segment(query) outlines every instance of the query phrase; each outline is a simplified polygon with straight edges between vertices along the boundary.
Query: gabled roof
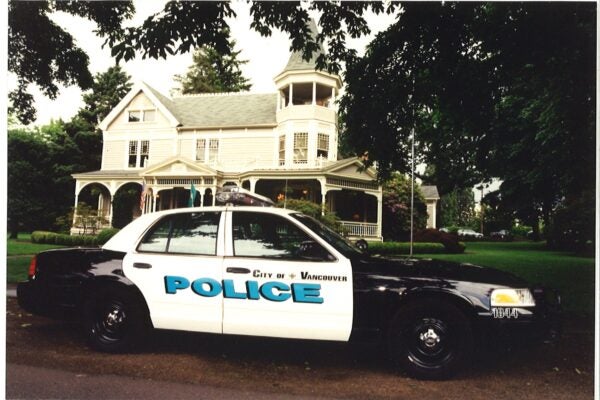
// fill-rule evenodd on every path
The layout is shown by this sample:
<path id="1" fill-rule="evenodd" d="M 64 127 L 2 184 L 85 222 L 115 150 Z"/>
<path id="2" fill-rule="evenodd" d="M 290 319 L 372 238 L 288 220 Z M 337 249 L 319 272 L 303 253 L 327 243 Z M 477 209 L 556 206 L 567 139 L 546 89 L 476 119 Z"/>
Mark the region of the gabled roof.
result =
<path id="1" fill-rule="evenodd" d="M 161 94 L 144 83 L 140 81 L 132 87 L 132 88 L 128 93 L 110 113 L 100 122 L 99 127 L 102 130 L 106 130 L 108 127 L 114 120 L 140 92 L 144 93 L 161 112 L 167 119 L 172 126 L 177 126 L 181 124 L 174 114 L 169 108 L 170 105 L 168 100 Z"/>
<path id="2" fill-rule="evenodd" d="M 376 171 L 372 168 L 364 169 L 364 165 L 357 156 L 341 160 L 339 160 L 323 169 L 323 172 L 330 174 L 334 174 L 338 176 L 345 176 L 356 179 L 357 178 L 376 181 Z"/>

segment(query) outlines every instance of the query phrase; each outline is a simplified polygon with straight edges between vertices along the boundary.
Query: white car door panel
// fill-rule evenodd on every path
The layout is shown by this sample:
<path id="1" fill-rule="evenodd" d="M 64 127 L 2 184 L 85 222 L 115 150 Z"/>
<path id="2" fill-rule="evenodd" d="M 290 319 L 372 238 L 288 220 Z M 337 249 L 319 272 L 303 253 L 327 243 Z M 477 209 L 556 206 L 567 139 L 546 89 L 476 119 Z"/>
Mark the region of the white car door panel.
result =
<path id="1" fill-rule="evenodd" d="M 229 289 L 224 291 L 223 316 L 223 333 L 309 339 L 348 340 L 352 326 L 352 277 L 350 261 L 334 257 L 318 243 L 318 238 L 313 237 L 286 218 L 268 213 L 232 211 L 228 214 L 228 232 L 232 232 L 232 244 L 226 251 L 233 253 L 226 256 L 223 263 L 223 283 Z"/>
<path id="2" fill-rule="evenodd" d="M 223 215 L 219 212 L 196 212 L 178 214 L 160 219 L 145 236 L 136 250 L 127 254 L 123 261 L 124 273 L 141 291 L 148 305 L 152 322 L 155 328 L 174 329 L 218 333 L 222 333 L 222 324 L 223 300 L 221 283 L 222 279 L 222 254 L 223 230 L 218 228 Z"/>

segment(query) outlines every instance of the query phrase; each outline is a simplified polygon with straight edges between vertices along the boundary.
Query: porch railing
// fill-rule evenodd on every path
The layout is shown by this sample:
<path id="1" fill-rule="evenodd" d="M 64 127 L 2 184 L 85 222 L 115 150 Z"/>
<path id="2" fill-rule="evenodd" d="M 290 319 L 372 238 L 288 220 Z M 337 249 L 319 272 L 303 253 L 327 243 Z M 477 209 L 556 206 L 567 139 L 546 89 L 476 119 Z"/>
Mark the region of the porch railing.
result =
<path id="1" fill-rule="evenodd" d="M 340 221 L 341 224 L 346 233 L 349 237 L 372 238 L 379 238 L 378 232 L 378 228 L 377 223 L 351 222 L 352 221 Z"/>

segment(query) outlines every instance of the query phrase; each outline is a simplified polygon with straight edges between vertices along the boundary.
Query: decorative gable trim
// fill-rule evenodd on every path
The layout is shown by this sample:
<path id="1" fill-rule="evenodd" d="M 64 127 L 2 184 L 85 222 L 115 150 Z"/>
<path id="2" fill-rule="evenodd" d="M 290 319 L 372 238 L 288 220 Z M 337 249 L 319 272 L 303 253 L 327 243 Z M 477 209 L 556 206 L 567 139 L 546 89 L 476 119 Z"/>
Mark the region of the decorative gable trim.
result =
<path id="1" fill-rule="evenodd" d="M 132 88 L 128 93 L 110 113 L 100 122 L 99 127 L 102 131 L 107 130 L 109 125 L 114 121 L 121 112 L 125 110 L 127 106 L 140 92 L 144 93 L 156 107 L 167 119 L 172 127 L 180 126 L 181 124 L 168 108 L 164 105 L 148 86 L 148 85 L 141 81 L 132 87 Z"/>
<path id="2" fill-rule="evenodd" d="M 146 177 L 147 176 L 158 176 L 162 175 L 175 176 L 188 176 L 186 175 L 195 176 L 199 175 L 208 176 L 216 176 L 218 175 L 217 171 L 207 166 L 196 163 L 189 159 L 179 156 L 168 159 L 159 164 L 151 166 L 140 172 L 140 176 Z"/>
<path id="3" fill-rule="evenodd" d="M 358 173 L 359 175 L 358 169 L 364 168 L 364 164 L 357 158 L 350 158 L 343 160 L 341 160 L 325 168 L 324 171 L 326 174 L 330 174 L 338 176 L 345 176 L 350 177 L 356 179 Z M 360 172 L 361 178 L 365 177 L 364 178 L 372 180 L 376 180 L 377 176 L 376 171 L 372 168 L 367 168 Z"/>

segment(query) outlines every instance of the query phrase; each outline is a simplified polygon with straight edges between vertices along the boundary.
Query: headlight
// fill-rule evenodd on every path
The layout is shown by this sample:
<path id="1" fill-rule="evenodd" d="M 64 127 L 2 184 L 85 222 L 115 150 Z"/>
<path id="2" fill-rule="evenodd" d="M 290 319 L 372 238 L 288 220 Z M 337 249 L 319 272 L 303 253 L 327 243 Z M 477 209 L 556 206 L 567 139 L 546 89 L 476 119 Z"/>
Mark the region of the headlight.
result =
<path id="1" fill-rule="evenodd" d="M 496 307 L 531 307 L 535 306 L 535 301 L 531 292 L 527 289 L 496 289 L 492 291 L 491 298 L 491 306 Z"/>

